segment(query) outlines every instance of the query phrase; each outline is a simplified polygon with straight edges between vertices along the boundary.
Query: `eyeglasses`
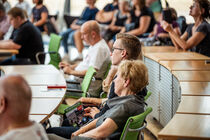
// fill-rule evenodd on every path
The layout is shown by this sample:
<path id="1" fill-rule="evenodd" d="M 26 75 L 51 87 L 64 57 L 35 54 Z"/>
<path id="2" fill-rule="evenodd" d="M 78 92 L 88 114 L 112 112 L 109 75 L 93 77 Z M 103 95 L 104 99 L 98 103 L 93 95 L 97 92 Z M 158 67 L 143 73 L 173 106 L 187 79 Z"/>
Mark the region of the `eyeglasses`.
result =
<path id="1" fill-rule="evenodd" d="M 112 54 L 116 48 L 118 50 L 123 50 L 125 49 L 113 47 L 112 50 Z"/>

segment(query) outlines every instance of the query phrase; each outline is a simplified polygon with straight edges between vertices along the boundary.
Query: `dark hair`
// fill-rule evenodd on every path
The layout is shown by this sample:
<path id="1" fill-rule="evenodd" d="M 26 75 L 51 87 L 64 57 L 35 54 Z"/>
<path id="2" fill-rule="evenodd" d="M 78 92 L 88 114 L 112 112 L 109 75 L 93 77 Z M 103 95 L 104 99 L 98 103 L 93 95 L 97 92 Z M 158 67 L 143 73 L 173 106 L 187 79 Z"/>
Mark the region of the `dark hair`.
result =
<path id="1" fill-rule="evenodd" d="M 0 4 L 0 11 L 1 11 L 5 12 L 5 8 L 1 2 Z"/>
<path id="2" fill-rule="evenodd" d="M 21 8 L 15 7 L 13 8 L 8 11 L 8 15 L 10 15 L 15 18 L 19 16 L 22 20 L 23 18 L 24 20 L 25 16 L 24 12 Z"/>
<path id="3" fill-rule="evenodd" d="M 175 9 L 173 8 L 169 8 L 171 12 L 172 19 L 173 21 L 177 20 L 177 13 Z"/>
<path id="4" fill-rule="evenodd" d="M 121 43 L 123 47 L 127 52 L 128 59 L 132 60 L 133 58 L 133 60 L 138 59 L 139 55 L 141 60 L 141 44 L 139 40 L 136 36 L 128 34 L 122 33 L 118 33 L 116 36 L 117 39 L 121 40 Z"/>
<path id="5" fill-rule="evenodd" d="M 38 0 L 38 5 L 39 5 L 43 4 L 43 0 Z"/>
<path id="6" fill-rule="evenodd" d="M 139 5 L 138 5 L 141 11 L 146 5 L 146 4 L 145 0 L 138 0 Z M 135 10 L 135 7 L 134 8 Z"/>
<path id="7" fill-rule="evenodd" d="M 210 9 L 209 11 L 210 7 L 210 3 L 209 0 L 193 0 L 199 4 L 200 8 L 203 8 L 204 9 L 204 13 L 202 15 L 203 18 L 206 19 L 210 18 Z"/>

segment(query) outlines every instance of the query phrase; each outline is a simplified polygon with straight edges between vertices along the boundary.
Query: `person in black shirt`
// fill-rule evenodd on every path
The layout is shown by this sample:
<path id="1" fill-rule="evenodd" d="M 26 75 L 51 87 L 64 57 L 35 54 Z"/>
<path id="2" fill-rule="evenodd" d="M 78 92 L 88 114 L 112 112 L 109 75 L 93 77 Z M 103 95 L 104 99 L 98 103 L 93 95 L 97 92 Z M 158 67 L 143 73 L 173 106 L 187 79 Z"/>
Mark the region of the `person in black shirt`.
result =
<path id="1" fill-rule="evenodd" d="M 11 25 L 13 26 L 15 30 L 10 38 L 12 40 L 2 41 L 0 43 L 0 49 L 17 49 L 19 50 L 19 54 L 0 63 L 2 65 L 6 65 L 25 64 L 36 64 L 36 61 L 35 56 L 37 52 L 42 52 L 44 51 L 42 39 L 40 31 L 29 21 L 25 18 L 25 15 L 22 9 L 15 7 L 16 8 L 12 8 L 8 13 Z M 44 57 L 42 57 L 41 60 L 42 63 L 44 63 Z"/>

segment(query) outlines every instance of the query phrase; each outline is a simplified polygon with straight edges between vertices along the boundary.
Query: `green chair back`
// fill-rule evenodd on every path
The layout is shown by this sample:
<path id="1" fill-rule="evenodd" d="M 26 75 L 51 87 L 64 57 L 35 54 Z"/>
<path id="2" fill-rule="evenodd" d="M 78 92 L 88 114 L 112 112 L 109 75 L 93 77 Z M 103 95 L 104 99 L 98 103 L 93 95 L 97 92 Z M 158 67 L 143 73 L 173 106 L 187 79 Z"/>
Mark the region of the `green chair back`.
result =
<path id="1" fill-rule="evenodd" d="M 107 70 L 104 75 L 104 80 L 106 78 L 108 74 L 112 64 L 111 61 L 110 61 L 107 67 Z"/>
<path id="2" fill-rule="evenodd" d="M 60 44 L 62 37 L 58 35 L 54 34 L 51 34 L 50 37 L 49 50 L 48 50 L 50 54 L 50 60 L 49 64 L 50 64 L 54 65 L 58 70 L 59 66 L 58 68 L 59 63 L 61 60 L 60 56 L 58 52 L 59 50 Z"/>
<path id="3" fill-rule="evenodd" d="M 152 112 L 152 108 L 150 107 L 148 107 L 145 112 L 142 113 L 138 115 L 131 117 L 129 117 L 124 127 L 123 131 L 121 135 L 120 140 L 138 140 L 139 132 L 145 127 L 142 127 L 144 123 L 144 121 L 147 115 L 151 112 Z"/>
<path id="4" fill-rule="evenodd" d="M 83 97 L 86 97 L 89 89 L 89 87 L 91 83 L 92 79 L 94 75 L 95 73 L 96 75 L 96 70 L 91 66 L 90 66 L 87 71 L 81 85 L 81 89 L 83 92 Z"/>
<path id="5" fill-rule="evenodd" d="M 145 101 L 151 96 L 152 92 L 148 91 L 146 96 L 144 97 L 144 101 Z"/>

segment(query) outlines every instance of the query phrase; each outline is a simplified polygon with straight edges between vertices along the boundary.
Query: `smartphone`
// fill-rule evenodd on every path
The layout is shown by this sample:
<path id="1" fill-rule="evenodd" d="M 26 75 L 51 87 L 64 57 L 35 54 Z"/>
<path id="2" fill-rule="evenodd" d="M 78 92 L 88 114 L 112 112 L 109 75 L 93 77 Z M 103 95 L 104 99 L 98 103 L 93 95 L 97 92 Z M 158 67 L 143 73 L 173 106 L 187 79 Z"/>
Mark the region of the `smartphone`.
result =
<path id="1" fill-rule="evenodd" d="M 171 24 L 173 20 L 172 19 L 172 14 L 170 9 L 166 9 L 162 11 L 163 16 L 163 20 L 164 20 L 169 23 Z"/>

